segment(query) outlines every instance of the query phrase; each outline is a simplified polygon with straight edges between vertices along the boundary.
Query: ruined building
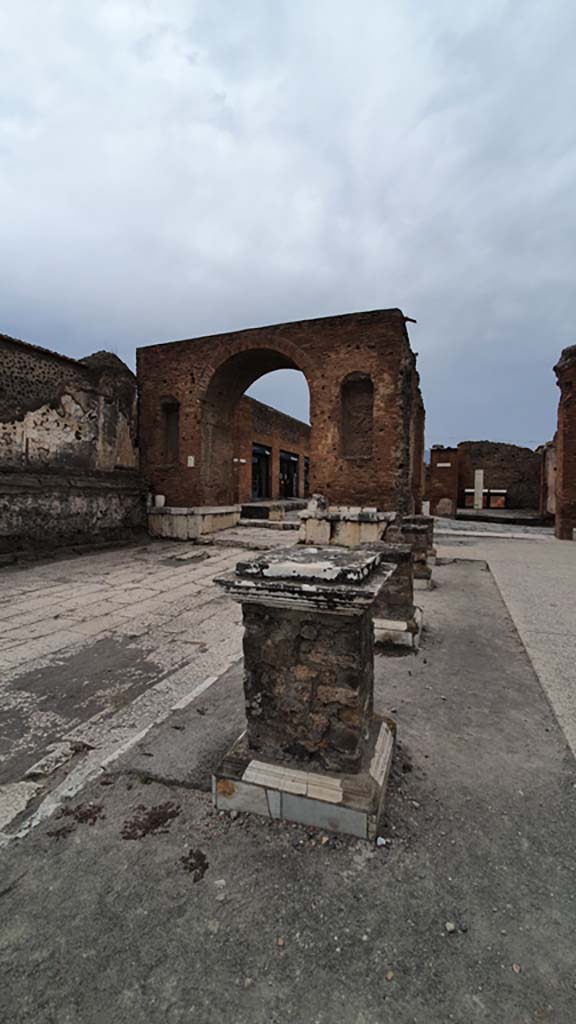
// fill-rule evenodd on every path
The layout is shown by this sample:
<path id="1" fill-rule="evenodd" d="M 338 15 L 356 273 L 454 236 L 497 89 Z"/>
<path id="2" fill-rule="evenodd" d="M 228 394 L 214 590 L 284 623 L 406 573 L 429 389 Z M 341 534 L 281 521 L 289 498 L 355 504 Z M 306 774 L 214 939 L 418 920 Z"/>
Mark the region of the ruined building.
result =
<path id="1" fill-rule="evenodd" d="M 420 510 L 423 493 L 424 414 L 415 357 L 410 347 L 404 315 L 398 308 L 310 320 L 150 346 L 137 350 L 141 467 L 147 485 L 165 496 L 168 507 L 231 506 L 238 500 L 239 438 L 234 428 L 238 404 L 246 389 L 261 375 L 284 367 L 302 371 L 310 391 L 311 420 L 309 458 L 309 492 L 322 492 L 332 504 L 371 506 L 408 513 Z"/>
<path id="2" fill-rule="evenodd" d="M 560 393 L 558 412 L 558 422 L 556 438 L 556 463 L 555 528 L 556 536 L 563 541 L 573 539 L 576 526 L 576 345 L 564 349 L 558 362 L 554 368 Z"/>
<path id="3" fill-rule="evenodd" d="M 136 446 L 136 383 L 134 375 L 117 356 L 103 351 L 78 361 L 0 334 L 0 551 L 13 551 L 23 547 L 46 547 L 124 537 L 143 522 L 144 509 Z"/>
<path id="4" fill-rule="evenodd" d="M 310 427 L 305 423 L 252 398 L 244 397 L 237 404 L 233 424 L 233 435 L 236 454 L 234 458 L 235 486 L 235 502 L 242 504 L 255 500 L 272 499 L 306 499 L 309 494 L 309 477 Z"/>
<path id="5" fill-rule="evenodd" d="M 456 448 L 437 445 L 432 448 L 428 474 L 427 491 L 431 515 L 450 516 L 455 515 L 458 508 L 473 507 L 474 501 L 475 473 L 480 469 L 483 474 L 483 508 L 497 508 L 539 510 L 542 466 L 542 453 L 517 445 L 486 441 L 469 442 L 461 442 Z"/>
<path id="6" fill-rule="evenodd" d="M 116 356 L 103 352 L 78 360 L 0 335 L 0 551 L 122 538 L 144 522 L 146 493 L 165 496 L 166 511 L 184 515 L 196 508 L 214 505 L 223 525 L 227 509 L 255 500 L 306 499 L 313 491 L 322 492 L 332 505 L 365 506 L 408 514 L 421 511 L 423 489 L 424 412 L 416 364 L 401 311 L 392 309 L 312 320 L 146 347 L 138 350 L 138 408 L 135 376 Z M 266 373 L 283 367 L 301 370 L 309 384 L 311 406 L 310 426 L 243 395 L 252 382 Z M 182 528 L 176 535 L 192 536 Z"/>

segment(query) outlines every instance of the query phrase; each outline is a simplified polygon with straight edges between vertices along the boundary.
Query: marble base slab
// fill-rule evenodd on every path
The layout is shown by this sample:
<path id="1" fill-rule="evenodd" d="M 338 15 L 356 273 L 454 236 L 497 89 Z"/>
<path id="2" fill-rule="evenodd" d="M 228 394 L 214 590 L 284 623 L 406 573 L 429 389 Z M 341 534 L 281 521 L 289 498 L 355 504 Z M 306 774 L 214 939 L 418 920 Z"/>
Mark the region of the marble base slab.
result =
<path id="1" fill-rule="evenodd" d="M 410 620 L 382 619 L 374 618 L 374 639 L 376 644 L 391 644 L 417 650 L 419 647 L 423 622 L 423 614 L 420 608 L 414 607 L 414 617 Z"/>
<path id="2" fill-rule="evenodd" d="M 414 590 L 429 590 L 433 589 L 432 578 L 414 578 L 413 587 L 414 585 Z"/>
<path id="3" fill-rule="evenodd" d="M 219 810 L 248 812 L 270 818 L 281 819 L 374 841 L 383 809 L 386 789 L 395 745 L 395 724 L 374 714 L 370 726 L 370 734 L 360 774 L 348 775 L 302 770 L 300 762 L 270 763 L 253 758 L 248 748 L 246 734 L 242 734 L 227 754 L 212 780 L 213 804 Z"/>

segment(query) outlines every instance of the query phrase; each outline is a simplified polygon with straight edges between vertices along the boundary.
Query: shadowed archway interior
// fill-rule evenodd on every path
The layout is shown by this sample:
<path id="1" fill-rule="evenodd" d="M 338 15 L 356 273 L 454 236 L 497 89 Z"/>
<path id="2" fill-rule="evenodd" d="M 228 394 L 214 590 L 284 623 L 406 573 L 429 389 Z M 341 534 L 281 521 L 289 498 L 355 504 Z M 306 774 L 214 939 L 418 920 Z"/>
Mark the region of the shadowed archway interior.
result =
<path id="1" fill-rule="evenodd" d="M 258 348 L 237 353 L 224 362 L 214 374 L 207 389 L 203 403 L 202 418 L 202 485 L 208 504 L 222 505 L 233 504 L 236 500 L 236 484 L 234 472 L 235 441 L 234 432 L 234 414 L 239 400 L 251 384 L 268 373 L 282 369 L 290 369 L 302 372 L 301 368 L 287 355 L 273 349 Z"/>

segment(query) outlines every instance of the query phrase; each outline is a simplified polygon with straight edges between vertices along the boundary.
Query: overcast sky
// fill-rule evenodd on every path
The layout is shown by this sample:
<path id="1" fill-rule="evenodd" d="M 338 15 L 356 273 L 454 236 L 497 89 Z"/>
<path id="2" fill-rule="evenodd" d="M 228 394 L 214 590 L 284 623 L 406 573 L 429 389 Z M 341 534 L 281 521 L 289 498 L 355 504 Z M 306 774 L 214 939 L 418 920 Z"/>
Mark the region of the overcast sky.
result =
<path id="1" fill-rule="evenodd" d="M 553 434 L 557 396 L 552 369 L 562 347 L 575 342 L 576 192 L 576 4 L 571 0 L 20 0 L 0 6 L 0 330 L 74 356 L 107 347 L 132 363 L 136 345 L 288 320 L 398 306 L 419 322 L 409 330 L 419 361 L 427 413 L 427 444 L 486 438 L 536 445 Z M 288 370 L 281 382 L 263 379 L 253 388 L 258 397 L 304 417 L 307 388 Z"/>

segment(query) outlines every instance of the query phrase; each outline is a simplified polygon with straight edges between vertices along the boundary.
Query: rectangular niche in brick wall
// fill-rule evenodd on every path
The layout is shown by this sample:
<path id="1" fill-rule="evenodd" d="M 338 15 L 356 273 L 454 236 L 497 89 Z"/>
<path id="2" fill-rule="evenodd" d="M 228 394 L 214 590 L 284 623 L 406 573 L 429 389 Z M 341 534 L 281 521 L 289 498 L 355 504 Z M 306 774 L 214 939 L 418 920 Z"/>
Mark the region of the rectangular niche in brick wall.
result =
<path id="1" fill-rule="evenodd" d="M 370 377 L 362 373 L 354 373 L 346 377 L 341 386 L 341 454 L 350 457 L 371 457 L 373 444 L 373 385 Z"/>
<path id="2" fill-rule="evenodd" d="M 179 436 L 180 428 L 179 424 L 180 414 L 180 407 L 178 401 L 171 399 L 162 400 L 163 436 L 163 443 L 164 457 L 167 464 L 174 464 L 178 462 L 179 448 Z"/>

